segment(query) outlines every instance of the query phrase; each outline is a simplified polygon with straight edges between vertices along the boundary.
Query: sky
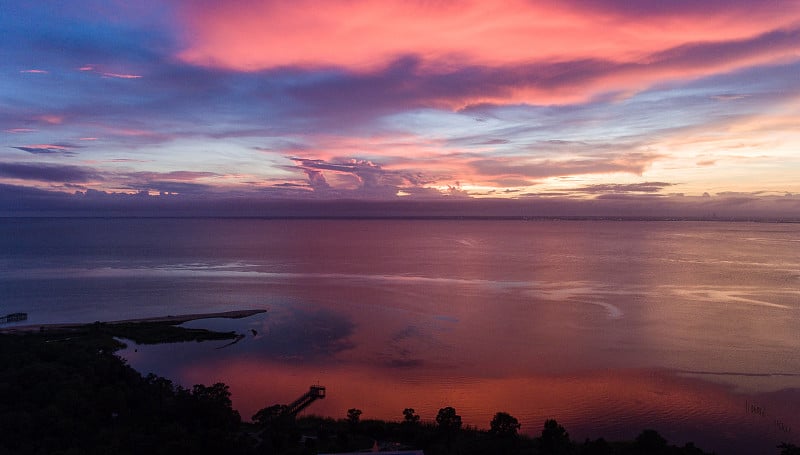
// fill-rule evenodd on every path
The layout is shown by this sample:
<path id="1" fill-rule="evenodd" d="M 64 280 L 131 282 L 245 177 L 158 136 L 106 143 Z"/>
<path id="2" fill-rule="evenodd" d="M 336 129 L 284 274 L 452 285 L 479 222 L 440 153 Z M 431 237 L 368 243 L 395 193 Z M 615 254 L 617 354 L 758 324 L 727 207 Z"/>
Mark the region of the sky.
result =
<path id="1" fill-rule="evenodd" d="M 0 214 L 94 213 L 237 214 L 342 214 L 748 216 L 800 218 L 800 4 L 799 0 L 731 0 L 561 0 L 557 1 L 337 0 L 258 1 L 254 0 L 0 1 Z"/>

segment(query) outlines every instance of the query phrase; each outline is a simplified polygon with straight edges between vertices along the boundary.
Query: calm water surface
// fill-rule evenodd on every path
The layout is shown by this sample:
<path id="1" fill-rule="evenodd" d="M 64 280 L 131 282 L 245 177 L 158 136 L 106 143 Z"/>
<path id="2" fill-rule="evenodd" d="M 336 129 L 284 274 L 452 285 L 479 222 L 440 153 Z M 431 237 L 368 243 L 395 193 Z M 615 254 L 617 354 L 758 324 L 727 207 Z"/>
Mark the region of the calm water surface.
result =
<path id="1" fill-rule="evenodd" d="M 494 412 L 505 411 L 519 418 L 526 433 L 537 434 L 546 418 L 556 417 L 578 441 L 586 437 L 633 438 L 644 428 L 656 428 L 674 444 L 693 441 L 705 449 L 728 453 L 774 453 L 779 442 L 800 440 L 800 224 L 698 222 L 325 220 L 145 219 L 0 219 L 0 313 L 27 311 L 30 323 L 104 320 L 250 308 L 268 308 L 268 313 L 244 320 L 196 320 L 190 326 L 236 330 L 248 335 L 240 343 L 219 350 L 220 342 L 131 347 L 122 354 L 141 372 L 157 372 L 185 385 L 223 381 L 231 386 L 234 404 L 246 419 L 262 407 L 291 401 L 316 382 L 327 387 L 329 397 L 312 405 L 308 412 L 342 418 L 350 407 L 362 408 L 364 418 L 402 419 L 402 409 L 413 406 L 424 419 L 432 420 L 440 407 L 454 406 L 466 423 L 486 428 Z M 749 411 L 753 403 L 766 411 L 764 416 Z"/>

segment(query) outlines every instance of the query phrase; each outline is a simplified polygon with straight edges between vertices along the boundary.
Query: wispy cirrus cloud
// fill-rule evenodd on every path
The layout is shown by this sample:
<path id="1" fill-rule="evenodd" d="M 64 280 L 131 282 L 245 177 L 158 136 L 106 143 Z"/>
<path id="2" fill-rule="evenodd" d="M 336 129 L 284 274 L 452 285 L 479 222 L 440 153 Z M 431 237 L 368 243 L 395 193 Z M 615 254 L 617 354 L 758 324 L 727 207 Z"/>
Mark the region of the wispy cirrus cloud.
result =
<path id="1" fill-rule="evenodd" d="M 10 128 L 3 131 L 14 134 L 29 133 L 35 132 L 37 130 L 30 128 Z"/>
<path id="2" fill-rule="evenodd" d="M 116 73 L 105 72 L 101 74 L 105 77 L 115 78 L 120 79 L 136 79 L 143 78 L 141 77 L 143 76 L 134 74 Z"/>

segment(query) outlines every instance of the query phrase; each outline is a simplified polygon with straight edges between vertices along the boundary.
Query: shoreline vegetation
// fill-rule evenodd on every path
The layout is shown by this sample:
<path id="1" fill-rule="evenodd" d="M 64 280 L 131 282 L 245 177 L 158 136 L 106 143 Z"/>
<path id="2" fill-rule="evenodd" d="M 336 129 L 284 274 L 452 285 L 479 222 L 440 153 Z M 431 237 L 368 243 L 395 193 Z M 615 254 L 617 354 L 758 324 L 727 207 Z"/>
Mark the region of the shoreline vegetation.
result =
<path id="1" fill-rule="evenodd" d="M 91 323 L 65 323 L 13 326 L 0 328 L 0 334 L 35 333 L 53 335 L 61 335 L 63 340 L 78 337 L 105 335 L 115 338 L 129 339 L 137 344 L 156 344 L 193 341 L 234 340 L 226 346 L 239 341 L 245 336 L 232 331 L 226 332 L 179 327 L 179 325 L 190 321 L 215 318 L 238 319 L 247 317 L 266 312 L 265 308 L 264 309 L 240 310 L 222 312 L 173 315 L 102 322 L 98 321 Z"/>
<path id="2" fill-rule="evenodd" d="M 461 425 L 461 418 L 452 407 L 441 408 L 435 422 L 422 422 L 411 407 L 402 411 L 403 421 L 361 420 L 362 411 L 352 407 L 342 419 L 309 415 L 296 417 L 285 412 L 286 406 L 277 404 L 263 408 L 248 421 L 232 408 L 228 386 L 222 383 L 184 388 L 154 374 L 142 376 L 115 353 L 126 346 L 117 337 L 144 344 L 231 339 L 236 340 L 241 334 L 179 327 L 184 322 L 209 318 L 245 318 L 267 310 L 245 310 L 218 313 L 193 314 L 81 324 L 51 324 L 0 328 L 0 426 L 5 434 L 0 440 L 0 453 L 31 454 L 139 454 L 273 454 L 310 455 L 325 453 L 368 451 L 377 448 L 385 450 L 420 450 L 429 455 L 464 454 L 573 454 L 577 455 L 640 454 L 702 455 L 707 453 L 689 442 L 682 447 L 671 445 L 654 430 L 644 429 L 634 441 L 608 442 L 601 438 L 580 442 L 571 440 L 566 429 L 553 420 L 546 421 L 539 437 L 520 435 L 518 419 L 499 411 L 486 430 Z M 800 448 L 790 444 L 779 445 L 781 455 L 800 455 Z"/>

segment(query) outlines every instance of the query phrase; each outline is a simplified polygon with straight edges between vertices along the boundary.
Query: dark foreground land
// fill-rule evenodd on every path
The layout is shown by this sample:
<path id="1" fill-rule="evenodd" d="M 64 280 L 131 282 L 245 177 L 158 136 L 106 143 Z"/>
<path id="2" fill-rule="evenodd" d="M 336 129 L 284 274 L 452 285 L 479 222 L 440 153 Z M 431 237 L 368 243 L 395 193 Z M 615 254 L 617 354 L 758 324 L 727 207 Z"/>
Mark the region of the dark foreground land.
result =
<path id="1" fill-rule="evenodd" d="M 265 407 L 246 423 L 232 407 L 228 387 L 220 383 L 209 386 L 197 385 L 188 390 L 156 375 L 141 376 L 114 353 L 124 346 L 117 338 L 126 338 L 141 343 L 235 339 L 241 335 L 231 332 L 224 333 L 178 327 L 180 323 L 201 317 L 222 317 L 218 314 L 213 316 L 193 315 L 112 323 L 77 324 L 0 334 L 0 454 L 307 454 L 360 451 L 377 445 L 393 449 L 420 449 L 430 454 L 706 454 L 691 444 L 681 447 L 671 446 L 654 430 L 645 430 L 633 441 L 622 442 L 590 441 L 572 441 L 566 430 L 553 420 L 546 422 L 539 437 L 533 438 L 518 434 L 519 426 L 514 416 L 499 412 L 489 425 L 489 431 L 462 427 L 460 418 L 452 407 L 441 408 L 435 423 L 422 423 L 412 409 L 403 410 L 403 422 L 362 420 L 360 411 L 352 408 L 346 417 L 339 420 L 312 416 L 295 418 L 285 414 L 281 405 Z M 775 450 L 785 455 L 800 455 L 796 446 L 786 446 Z"/>

